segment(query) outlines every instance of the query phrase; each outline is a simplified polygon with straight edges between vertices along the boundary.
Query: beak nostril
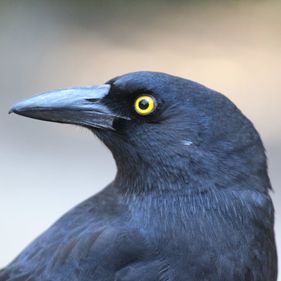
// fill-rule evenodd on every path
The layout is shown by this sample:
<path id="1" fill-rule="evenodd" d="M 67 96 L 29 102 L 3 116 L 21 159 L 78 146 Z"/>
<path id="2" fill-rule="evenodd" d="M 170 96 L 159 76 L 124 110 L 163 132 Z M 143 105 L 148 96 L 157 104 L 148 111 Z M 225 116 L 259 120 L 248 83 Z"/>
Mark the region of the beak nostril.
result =
<path id="1" fill-rule="evenodd" d="M 94 103 L 96 103 L 100 101 L 100 99 L 96 98 L 87 98 L 84 100 Z"/>

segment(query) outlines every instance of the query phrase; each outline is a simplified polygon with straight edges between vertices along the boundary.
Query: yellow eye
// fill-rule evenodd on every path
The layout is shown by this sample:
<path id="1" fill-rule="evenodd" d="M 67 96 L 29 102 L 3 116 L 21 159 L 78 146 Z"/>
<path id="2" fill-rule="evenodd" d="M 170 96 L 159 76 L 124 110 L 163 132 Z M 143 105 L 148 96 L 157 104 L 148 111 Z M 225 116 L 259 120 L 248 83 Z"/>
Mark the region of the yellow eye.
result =
<path id="1" fill-rule="evenodd" d="M 134 105 L 135 109 L 136 112 L 141 115 L 147 115 L 152 113 L 156 108 L 156 102 L 154 98 L 150 96 L 146 95 L 148 96 L 141 96 L 137 98 Z"/>

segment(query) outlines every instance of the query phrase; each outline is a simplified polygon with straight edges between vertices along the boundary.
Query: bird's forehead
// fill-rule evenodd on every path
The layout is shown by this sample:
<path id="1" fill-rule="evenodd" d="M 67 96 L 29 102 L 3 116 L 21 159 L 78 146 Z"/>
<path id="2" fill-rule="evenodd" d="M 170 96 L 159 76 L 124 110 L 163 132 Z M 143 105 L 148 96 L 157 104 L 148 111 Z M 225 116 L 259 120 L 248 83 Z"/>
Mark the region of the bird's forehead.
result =
<path id="1" fill-rule="evenodd" d="M 119 89 L 124 90 L 130 91 L 145 90 L 143 89 L 154 91 L 161 86 L 163 87 L 165 83 L 164 83 L 167 78 L 165 74 L 154 72 L 133 72 L 135 73 L 130 73 L 116 78 L 112 81 L 114 86 L 118 87 Z"/>

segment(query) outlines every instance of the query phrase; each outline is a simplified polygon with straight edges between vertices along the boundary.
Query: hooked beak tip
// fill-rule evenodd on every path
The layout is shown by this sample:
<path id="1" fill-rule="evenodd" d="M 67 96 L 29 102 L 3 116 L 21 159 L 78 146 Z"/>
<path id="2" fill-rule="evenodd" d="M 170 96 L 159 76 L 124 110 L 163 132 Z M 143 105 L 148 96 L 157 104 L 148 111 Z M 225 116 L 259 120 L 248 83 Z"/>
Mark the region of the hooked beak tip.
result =
<path id="1" fill-rule="evenodd" d="M 21 103 L 23 102 L 18 102 L 20 103 L 17 103 L 11 107 L 8 113 L 9 114 L 15 113 L 16 114 L 21 114 L 21 111 L 24 111 L 25 106 Z"/>
<path id="2" fill-rule="evenodd" d="M 13 107 L 9 110 L 8 114 L 17 113 L 17 111 L 15 107 Z"/>

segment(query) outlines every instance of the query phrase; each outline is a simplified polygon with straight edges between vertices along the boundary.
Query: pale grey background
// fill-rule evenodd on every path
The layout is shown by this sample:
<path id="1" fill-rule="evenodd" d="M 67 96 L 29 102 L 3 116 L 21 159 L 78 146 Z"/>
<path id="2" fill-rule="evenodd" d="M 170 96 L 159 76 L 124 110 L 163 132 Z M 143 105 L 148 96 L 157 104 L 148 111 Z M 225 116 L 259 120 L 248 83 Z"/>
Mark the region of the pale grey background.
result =
<path id="1" fill-rule="evenodd" d="M 76 127 L 37 121 L 7 114 L 11 105 L 18 100 L 39 92 L 68 86 L 97 84 L 119 74 L 137 70 L 157 70 L 193 79 L 224 93 L 233 100 L 254 123 L 262 136 L 268 153 L 270 174 L 275 192 L 272 194 L 276 209 L 276 229 L 278 244 L 281 245 L 281 174 L 280 170 L 281 152 L 280 74 L 281 26 L 281 1 L 196 1 L 174 1 L 172 5 L 164 1 L 112 1 L 11 1 L 0 1 L 0 133 L 0 267 L 5 265 L 28 243 L 71 207 L 98 191 L 114 178 L 115 165 L 109 151 L 88 131 Z"/>

